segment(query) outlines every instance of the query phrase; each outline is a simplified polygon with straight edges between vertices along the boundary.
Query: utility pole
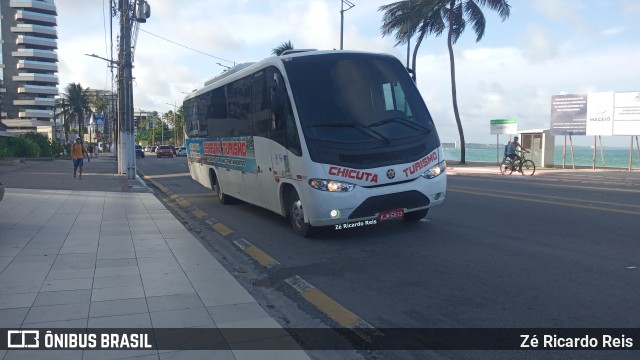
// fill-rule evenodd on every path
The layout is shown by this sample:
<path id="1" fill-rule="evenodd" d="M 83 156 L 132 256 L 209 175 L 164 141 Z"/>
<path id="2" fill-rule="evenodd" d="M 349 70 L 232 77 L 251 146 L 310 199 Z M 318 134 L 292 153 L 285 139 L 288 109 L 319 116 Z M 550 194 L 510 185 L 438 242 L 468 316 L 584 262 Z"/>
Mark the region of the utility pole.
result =
<path id="1" fill-rule="evenodd" d="M 133 107 L 132 74 L 132 33 L 131 29 L 134 22 L 146 22 L 146 18 L 150 16 L 150 9 L 148 3 L 144 0 L 134 0 L 132 4 L 129 0 L 119 0 L 120 18 L 120 40 L 118 68 L 118 102 L 120 143 L 118 156 L 123 159 L 120 169 L 120 173 L 127 173 L 127 180 L 136 180 L 136 174 L 135 141 L 134 134 Z"/>

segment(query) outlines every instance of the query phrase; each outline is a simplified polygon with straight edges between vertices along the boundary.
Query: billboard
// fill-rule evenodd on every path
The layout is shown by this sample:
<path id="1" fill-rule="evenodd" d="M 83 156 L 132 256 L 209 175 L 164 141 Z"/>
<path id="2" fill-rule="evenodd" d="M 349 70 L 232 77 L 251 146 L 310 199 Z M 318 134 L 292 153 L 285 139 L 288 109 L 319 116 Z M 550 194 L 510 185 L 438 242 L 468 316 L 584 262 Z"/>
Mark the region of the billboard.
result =
<path id="1" fill-rule="evenodd" d="M 585 95 L 579 95 L 573 94 L 552 96 L 551 117 L 551 135 L 599 135 L 603 136 L 620 135 L 640 135 L 640 91 L 632 92 L 596 92 Z"/>
<path id="2" fill-rule="evenodd" d="M 613 135 L 613 119 L 614 97 L 614 92 L 600 92 L 598 93 L 589 93 L 587 101 L 587 112 L 586 135 L 596 135 L 609 136 Z"/>
<path id="3" fill-rule="evenodd" d="M 586 135 L 587 105 L 587 94 L 568 94 L 566 95 L 556 95 L 552 96 L 551 107 L 551 118 L 550 131 L 551 135 Z"/>
<path id="4" fill-rule="evenodd" d="M 613 135 L 640 135 L 640 92 L 636 91 L 634 92 L 617 92 L 614 96 L 613 119 Z"/>
<path id="5" fill-rule="evenodd" d="M 490 121 L 490 135 L 507 134 L 517 134 L 517 119 L 495 119 Z"/>

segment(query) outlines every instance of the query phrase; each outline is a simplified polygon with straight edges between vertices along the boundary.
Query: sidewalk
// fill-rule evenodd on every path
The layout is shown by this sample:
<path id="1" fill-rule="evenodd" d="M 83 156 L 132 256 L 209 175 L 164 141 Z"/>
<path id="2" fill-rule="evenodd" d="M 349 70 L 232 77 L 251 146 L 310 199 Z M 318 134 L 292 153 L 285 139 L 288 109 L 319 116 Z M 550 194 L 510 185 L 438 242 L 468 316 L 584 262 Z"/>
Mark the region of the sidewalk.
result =
<path id="1" fill-rule="evenodd" d="M 534 177 L 542 177 L 550 179 L 560 179 L 597 182 L 602 181 L 613 182 L 626 185 L 640 186 L 640 169 L 634 169 L 630 172 L 625 169 L 616 169 L 610 168 L 606 169 L 598 168 L 594 169 L 584 167 L 573 169 L 569 166 L 564 169 L 556 167 L 552 168 L 536 168 Z M 446 170 L 448 175 L 490 175 L 505 176 L 500 173 L 499 165 L 492 163 L 477 163 L 469 162 L 465 165 L 462 165 L 457 162 L 447 162 L 447 166 Z M 513 173 L 511 176 L 521 175 Z"/>
<path id="2" fill-rule="evenodd" d="M 135 181 L 129 183 L 125 177 L 115 175 L 116 164 L 113 158 L 102 157 L 85 164 L 85 173 L 82 180 L 73 178 L 70 160 L 39 162 L 0 167 L 0 176 L 7 187 L 4 200 L 0 202 L 0 328 L 281 328 L 278 324 L 233 277 L 152 193 Z M 144 359 L 266 359 L 307 359 L 305 351 L 260 351 L 250 350 L 172 351 L 154 350 L 102 351 L 76 350 L 66 351 L 0 350 L 0 359 L 115 359 L 137 357 Z M 294 341 L 285 332 L 280 338 L 266 339 L 257 337 L 236 342 L 226 338 L 228 346 L 241 343 L 251 349 L 251 343 Z"/>

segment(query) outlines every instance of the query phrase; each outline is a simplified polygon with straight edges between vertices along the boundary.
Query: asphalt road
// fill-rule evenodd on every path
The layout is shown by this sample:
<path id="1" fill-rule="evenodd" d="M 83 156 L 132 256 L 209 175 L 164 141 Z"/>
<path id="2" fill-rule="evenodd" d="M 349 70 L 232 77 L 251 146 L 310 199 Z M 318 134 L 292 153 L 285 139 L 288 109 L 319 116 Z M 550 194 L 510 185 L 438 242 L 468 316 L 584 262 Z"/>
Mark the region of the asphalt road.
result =
<path id="1" fill-rule="evenodd" d="M 332 321 L 306 302 L 282 280 L 298 275 L 376 328 L 412 327 L 497 328 L 542 328 L 639 327 L 638 298 L 640 291 L 640 254 L 638 250 L 640 210 L 640 186 L 594 178 L 590 181 L 587 175 L 537 176 L 449 175 L 447 199 L 442 206 L 432 209 L 427 219 L 416 223 L 397 221 L 356 229 L 340 230 L 328 229 L 312 240 L 294 235 L 287 220 L 268 211 L 243 203 L 225 206 L 218 204 L 213 192 L 190 178 L 185 158 L 163 159 L 148 156 L 137 161 L 139 169 L 197 207 L 234 230 L 234 236 L 244 238 L 277 260 L 282 266 L 263 271 L 253 290 L 276 292 L 287 298 L 310 318 L 332 326 Z M 593 352 L 527 352 L 527 358 L 632 358 L 638 354 Z M 490 353 L 431 351 L 409 353 L 414 358 L 513 358 L 513 352 Z M 389 352 L 377 357 L 404 358 L 407 354 Z M 286 316 L 290 310 L 283 307 L 279 309 Z"/>

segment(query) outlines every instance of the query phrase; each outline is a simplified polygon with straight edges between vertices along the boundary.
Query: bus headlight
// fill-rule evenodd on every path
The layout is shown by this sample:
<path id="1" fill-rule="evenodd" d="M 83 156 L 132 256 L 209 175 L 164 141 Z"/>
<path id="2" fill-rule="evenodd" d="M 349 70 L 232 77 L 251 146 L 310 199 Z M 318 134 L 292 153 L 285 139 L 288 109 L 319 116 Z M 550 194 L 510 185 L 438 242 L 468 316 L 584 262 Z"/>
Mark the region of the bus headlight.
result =
<path id="1" fill-rule="evenodd" d="M 356 185 L 348 183 L 331 180 L 315 179 L 309 179 L 309 185 L 315 189 L 320 191 L 339 192 L 347 192 L 351 191 L 355 189 Z"/>
<path id="2" fill-rule="evenodd" d="M 443 161 L 439 163 L 428 169 L 426 172 L 422 174 L 422 178 L 423 177 L 427 179 L 432 179 L 438 176 L 444 172 L 445 172 L 446 168 L 446 161 Z"/>

